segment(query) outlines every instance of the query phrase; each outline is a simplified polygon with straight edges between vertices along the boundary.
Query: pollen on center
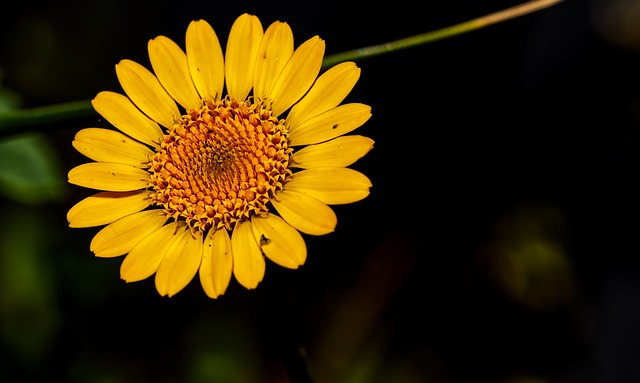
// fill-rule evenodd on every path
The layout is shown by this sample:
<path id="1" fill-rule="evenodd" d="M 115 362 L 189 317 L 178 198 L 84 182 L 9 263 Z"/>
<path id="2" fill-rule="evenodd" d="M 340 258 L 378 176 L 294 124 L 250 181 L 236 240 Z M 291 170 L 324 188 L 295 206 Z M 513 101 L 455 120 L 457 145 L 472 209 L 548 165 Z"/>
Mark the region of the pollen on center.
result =
<path id="1" fill-rule="evenodd" d="M 288 168 L 291 150 L 288 146 L 287 131 L 283 121 L 272 116 L 270 108 L 260 103 L 226 98 L 218 102 L 205 101 L 199 110 L 192 109 L 178 120 L 165 136 L 162 145 L 153 158 L 150 167 L 150 186 L 153 203 L 163 207 L 168 217 L 186 222 L 191 228 L 203 231 L 222 228 L 232 230 L 237 222 L 268 211 L 267 203 L 284 184 L 292 173 Z"/>

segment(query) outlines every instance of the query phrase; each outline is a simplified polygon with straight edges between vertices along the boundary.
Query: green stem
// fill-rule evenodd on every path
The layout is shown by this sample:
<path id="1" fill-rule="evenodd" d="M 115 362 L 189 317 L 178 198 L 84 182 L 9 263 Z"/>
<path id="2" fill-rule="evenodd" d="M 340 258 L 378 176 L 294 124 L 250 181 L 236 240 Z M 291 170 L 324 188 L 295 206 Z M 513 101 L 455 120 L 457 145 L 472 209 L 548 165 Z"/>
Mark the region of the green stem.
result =
<path id="1" fill-rule="evenodd" d="M 323 67 L 330 67 L 341 62 L 367 58 L 399 50 L 426 44 L 472 31 L 545 8 L 546 8 L 563 0 L 533 0 L 526 3 L 516 6 L 491 14 L 479 18 L 441 29 L 417 35 L 386 43 L 352 50 L 332 55 L 326 56 L 323 62 Z"/>
<path id="2" fill-rule="evenodd" d="M 323 67 L 327 68 L 341 62 L 362 59 L 433 42 L 465 33 L 539 10 L 558 3 L 563 0 L 533 0 L 526 3 L 456 25 L 382 44 L 366 47 L 332 55 L 326 56 L 323 62 Z M 38 129 L 43 130 L 45 126 L 52 127 L 48 130 L 59 128 L 59 122 L 89 117 L 95 113 L 89 101 L 85 100 L 29 109 L 18 110 L 0 113 L 0 137 Z"/>
<path id="3" fill-rule="evenodd" d="M 96 113 L 88 100 L 78 101 L 28 109 L 16 110 L 0 113 L 0 136 L 5 136 L 38 129 L 46 129 L 45 126 L 58 127 L 60 122 L 75 120 L 88 117 Z"/>

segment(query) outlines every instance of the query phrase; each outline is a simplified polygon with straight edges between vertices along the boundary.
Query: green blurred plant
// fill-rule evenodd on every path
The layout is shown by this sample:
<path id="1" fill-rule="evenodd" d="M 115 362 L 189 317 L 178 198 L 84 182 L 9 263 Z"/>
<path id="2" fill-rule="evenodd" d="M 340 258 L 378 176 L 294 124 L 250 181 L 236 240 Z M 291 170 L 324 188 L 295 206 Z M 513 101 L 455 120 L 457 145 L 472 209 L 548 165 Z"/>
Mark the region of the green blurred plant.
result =
<path id="1" fill-rule="evenodd" d="M 64 175 L 61 163 L 51 144 L 41 132 L 29 132 L 21 133 L 17 131 L 13 135 L 0 139 L 0 192 L 4 197 L 24 203 L 35 204 L 61 198 L 65 190 Z M 20 96 L 8 89 L 0 87 L 0 115 L 10 115 L 19 107 L 21 100 Z"/>

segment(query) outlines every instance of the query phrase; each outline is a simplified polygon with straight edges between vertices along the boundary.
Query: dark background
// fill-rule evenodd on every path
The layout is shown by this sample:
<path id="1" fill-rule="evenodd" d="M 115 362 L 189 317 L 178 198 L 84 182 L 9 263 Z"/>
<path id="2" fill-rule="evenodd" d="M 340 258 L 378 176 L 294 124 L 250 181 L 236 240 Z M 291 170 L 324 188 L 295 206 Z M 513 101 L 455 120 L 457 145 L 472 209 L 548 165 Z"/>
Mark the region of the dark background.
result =
<path id="1" fill-rule="evenodd" d="M 631 0 L 567 0 L 551 8 L 445 40 L 356 62 L 363 72 L 348 100 L 372 105 L 373 117 L 356 132 L 375 139 L 375 148 L 353 166 L 372 179 L 371 196 L 357 203 L 334 207 L 339 219 L 335 234 L 307 237 L 308 263 L 294 272 L 268 264 L 265 278 L 256 290 L 247 291 L 233 280 L 226 294 L 217 300 L 206 299 L 197 279 L 172 299 L 159 297 L 151 279 L 127 285 L 118 278 L 121 259 L 94 259 L 88 244 L 98 229 L 68 229 L 65 212 L 88 192 L 66 184 L 66 171 L 85 161 L 70 145 L 78 129 L 101 124 L 98 116 L 41 126 L 56 191 L 47 198 L 26 201 L 8 193 L 0 201 L 0 382 L 293 382 L 304 374 L 292 356 L 301 344 L 313 382 L 501 382 L 640 382 L 640 275 L 638 265 L 638 169 L 640 114 L 640 4 Z M 297 45 L 316 34 L 325 39 L 328 55 L 446 27 L 518 4 L 514 1 L 455 0 L 415 2 L 195 2 L 109 1 L 16 2 L 0 23 L 0 86 L 24 108 L 90 99 L 103 90 L 120 91 L 113 65 L 126 57 L 149 67 L 146 42 L 161 33 L 182 45 L 189 20 L 203 18 L 211 23 L 224 46 L 232 22 L 244 11 L 257 15 L 265 28 L 277 19 L 291 24 Z"/>

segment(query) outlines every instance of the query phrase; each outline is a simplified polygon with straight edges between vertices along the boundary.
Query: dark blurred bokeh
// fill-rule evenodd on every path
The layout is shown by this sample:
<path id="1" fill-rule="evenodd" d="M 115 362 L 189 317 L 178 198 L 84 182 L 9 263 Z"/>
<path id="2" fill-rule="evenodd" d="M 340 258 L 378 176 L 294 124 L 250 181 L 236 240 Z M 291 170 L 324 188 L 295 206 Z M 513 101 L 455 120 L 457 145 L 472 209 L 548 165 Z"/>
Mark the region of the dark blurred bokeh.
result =
<path id="1" fill-rule="evenodd" d="M 265 279 L 256 290 L 247 291 L 233 280 L 227 293 L 216 301 L 205 297 L 197 279 L 172 299 L 158 297 L 152 279 L 128 285 L 119 279 L 120 259 L 96 259 L 89 251 L 89 242 L 98 229 L 68 229 L 65 211 L 92 192 L 66 184 L 66 171 L 85 161 L 70 145 L 74 134 L 85 126 L 105 126 L 98 115 L 0 141 L 0 223 L 0 382 L 293 382 L 303 374 L 293 356 L 300 345 L 314 383 L 425 382 L 461 383 L 588 382 L 640 382 L 640 274 L 638 256 L 640 89 L 640 2 L 632 0 L 567 0 L 546 10 L 439 42 L 360 61 L 362 76 L 348 100 L 372 105 L 373 117 L 357 132 L 375 139 L 375 149 L 353 166 L 372 178 L 371 196 L 361 202 L 335 207 L 339 221 L 335 234 L 307 238 L 308 262 L 295 272 L 268 264 Z M 205 2 L 107 1 L 15 2 L 3 12 L 0 37 L 0 111 L 92 99 L 100 90 L 120 91 L 113 66 L 126 57 L 149 67 L 146 41 L 162 33 L 182 45 L 188 21 L 202 18 L 210 21 L 224 45 L 231 24 L 243 11 L 257 15 L 265 27 L 277 19 L 291 24 L 297 45 L 316 34 L 325 39 L 328 55 L 442 28 L 519 4 L 515 1 L 460 0 L 417 3 L 401 2 Z"/>

